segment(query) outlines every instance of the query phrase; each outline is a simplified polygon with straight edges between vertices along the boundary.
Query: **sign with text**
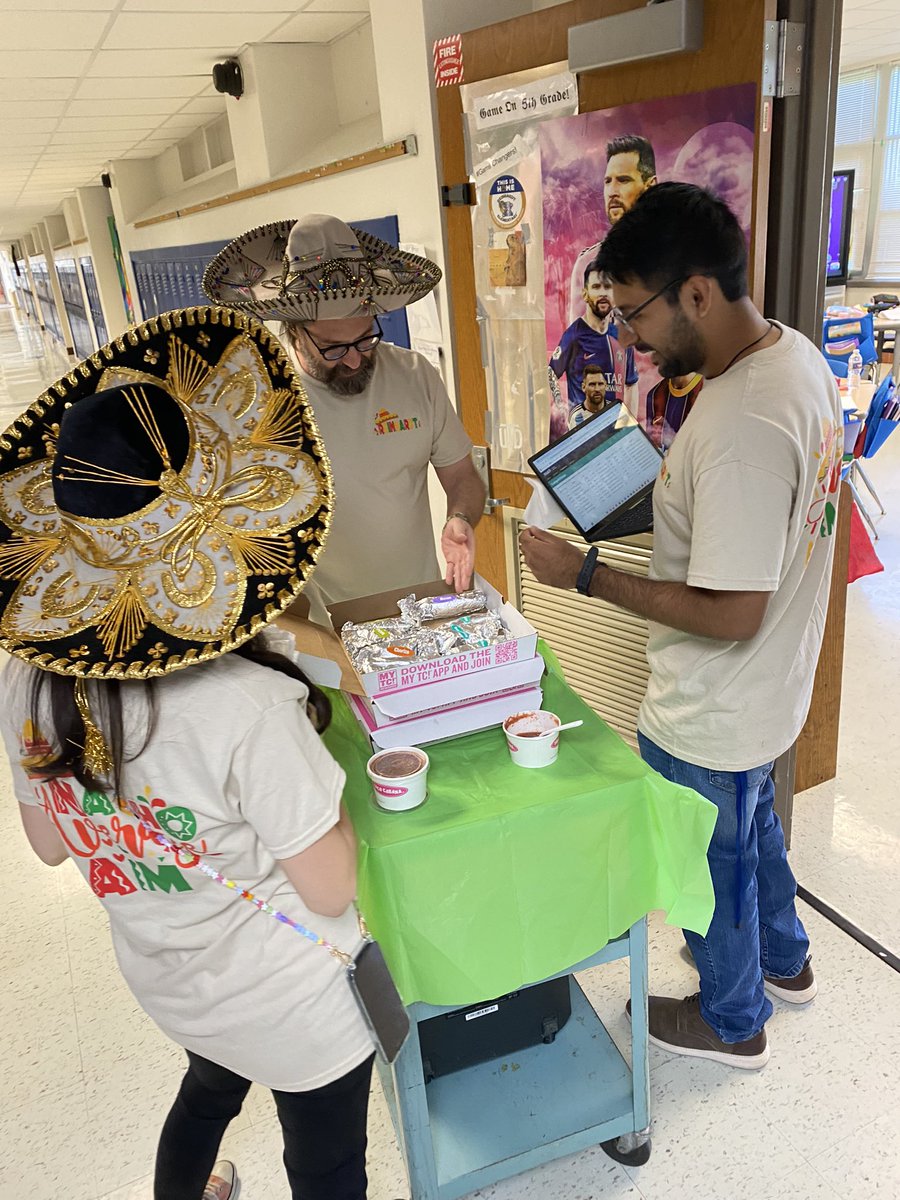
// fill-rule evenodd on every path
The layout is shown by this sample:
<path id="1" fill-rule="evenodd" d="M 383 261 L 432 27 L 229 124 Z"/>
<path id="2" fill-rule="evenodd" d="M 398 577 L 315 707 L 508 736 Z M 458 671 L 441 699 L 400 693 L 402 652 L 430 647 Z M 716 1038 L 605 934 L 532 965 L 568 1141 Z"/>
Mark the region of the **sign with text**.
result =
<path id="1" fill-rule="evenodd" d="M 434 41 L 433 54 L 435 81 L 435 86 L 439 87 L 455 85 L 462 83 L 464 76 L 463 56 L 461 40 L 461 34 L 455 34 Z"/>
<path id="2" fill-rule="evenodd" d="M 521 86 L 482 96 L 472 106 L 476 128 L 483 129 L 572 112 L 572 105 L 577 102 L 577 82 L 575 76 L 568 72 L 562 73 Z"/>

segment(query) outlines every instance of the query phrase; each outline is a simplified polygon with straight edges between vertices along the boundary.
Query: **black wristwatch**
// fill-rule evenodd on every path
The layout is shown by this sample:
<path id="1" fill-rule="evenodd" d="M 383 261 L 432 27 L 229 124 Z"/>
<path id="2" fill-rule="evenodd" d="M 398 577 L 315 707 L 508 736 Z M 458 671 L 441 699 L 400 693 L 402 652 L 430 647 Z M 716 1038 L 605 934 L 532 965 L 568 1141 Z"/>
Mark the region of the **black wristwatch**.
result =
<path id="1" fill-rule="evenodd" d="M 598 565 L 605 565 L 598 562 L 598 547 L 592 546 L 589 550 L 579 571 L 576 582 L 576 590 L 583 595 L 589 595 L 591 582 Z"/>

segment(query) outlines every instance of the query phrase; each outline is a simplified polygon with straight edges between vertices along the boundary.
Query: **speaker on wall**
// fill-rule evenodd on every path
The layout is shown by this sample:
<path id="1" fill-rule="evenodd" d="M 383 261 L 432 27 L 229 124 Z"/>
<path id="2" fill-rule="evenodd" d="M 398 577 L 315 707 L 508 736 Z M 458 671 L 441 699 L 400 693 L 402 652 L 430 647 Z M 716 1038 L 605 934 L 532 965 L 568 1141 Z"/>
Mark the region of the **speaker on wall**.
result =
<path id="1" fill-rule="evenodd" d="M 112 182 L 111 177 L 109 173 L 105 172 L 101 174 L 101 182 L 104 187 L 108 189 L 112 189 Z"/>
<path id="2" fill-rule="evenodd" d="M 242 71 L 240 64 L 236 59 L 231 59 L 224 62 L 215 64 L 212 69 L 212 80 L 216 91 L 239 99 L 244 92 Z"/>

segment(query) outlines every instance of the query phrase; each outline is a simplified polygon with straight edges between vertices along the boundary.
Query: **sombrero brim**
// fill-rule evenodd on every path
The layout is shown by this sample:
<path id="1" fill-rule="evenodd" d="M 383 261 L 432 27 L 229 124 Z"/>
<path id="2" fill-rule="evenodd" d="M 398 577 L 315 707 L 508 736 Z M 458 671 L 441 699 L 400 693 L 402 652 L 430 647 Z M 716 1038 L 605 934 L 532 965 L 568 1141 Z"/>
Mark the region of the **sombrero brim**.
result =
<path id="1" fill-rule="evenodd" d="M 40 668 L 76 677 L 138 679 L 160 675 L 219 656 L 246 642 L 293 603 L 309 578 L 329 529 L 333 507 L 333 477 L 308 399 L 279 342 L 256 319 L 224 308 L 201 307 L 162 314 L 125 333 L 52 385 L 0 437 L 0 647 Z M 66 409 L 112 385 L 140 388 L 143 383 L 164 386 L 192 423 L 192 451 L 198 485 L 196 501 L 162 495 L 140 512 L 112 520 L 82 520 L 60 512 L 53 498 L 56 441 Z M 176 554 L 186 555 L 212 577 L 207 598 L 186 594 L 193 580 L 172 581 Z"/>
<path id="2" fill-rule="evenodd" d="M 334 287 L 311 270 L 301 279 L 286 276 L 285 252 L 294 220 L 268 223 L 239 236 L 222 249 L 207 266 L 202 282 L 204 292 L 213 302 L 265 320 L 304 321 L 343 319 L 391 312 L 415 302 L 429 293 L 441 279 L 440 267 L 426 258 L 403 251 L 362 230 L 351 227 L 363 253 L 366 281 L 355 287 Z"/>

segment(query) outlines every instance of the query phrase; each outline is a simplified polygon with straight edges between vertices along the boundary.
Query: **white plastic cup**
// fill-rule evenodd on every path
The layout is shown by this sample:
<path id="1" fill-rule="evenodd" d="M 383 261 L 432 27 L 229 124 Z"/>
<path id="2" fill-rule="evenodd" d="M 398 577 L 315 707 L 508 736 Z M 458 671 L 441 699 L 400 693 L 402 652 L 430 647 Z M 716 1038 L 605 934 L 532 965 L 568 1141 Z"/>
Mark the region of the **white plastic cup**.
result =
<path id="1" fill-rule="evenodd" d="M 559 716 L 545 710 L 532 710 L 513 714 L 504 721 L 503 728 L 512 760 L 516 765 L 526 768 L 540 768 L 553 764 L 557 759 L 560 735 L 552 733 L 561 725 Z"/>
<path id="2" fill-rule="evenodd" d="M 367 761 L 367 773 L 371 781 L 376 803 L 385 810 L 394 812 L 405 811 L 416 808 L 423 803 L 427 795 L 427 774 L 430 760 L 425 751 L 417 747 L 398 747 L 380 750 Z"/>

